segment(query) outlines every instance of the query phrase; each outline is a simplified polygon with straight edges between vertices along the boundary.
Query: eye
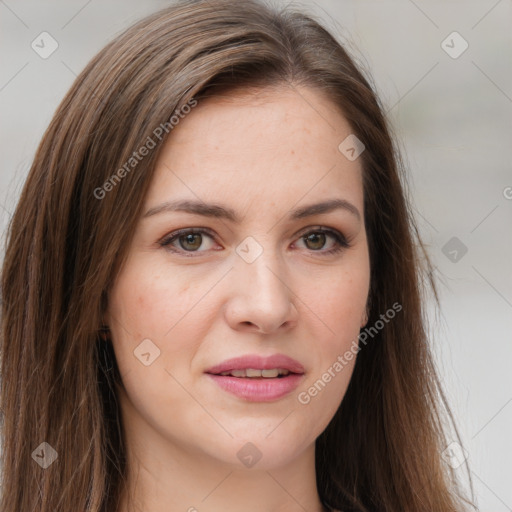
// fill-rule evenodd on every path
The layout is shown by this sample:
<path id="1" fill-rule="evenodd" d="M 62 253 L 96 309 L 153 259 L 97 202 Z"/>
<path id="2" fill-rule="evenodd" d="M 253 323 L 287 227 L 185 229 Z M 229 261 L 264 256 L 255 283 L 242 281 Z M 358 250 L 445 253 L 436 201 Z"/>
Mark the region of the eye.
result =
<path id="1" fill-rule="evenodd" d="M 187 228 L 172 233 L 158 243 L 171 252 L 180 254 L 186 256 L 193 256 L 193 253 L 204 252 L 199 250 L 203 243 L 204 236 L 213 241 L 214 235 L 208 230 L 204 228 Z M 326 228 L 319 227 L 302 234 L 298 241 L 304 241 L 306 245 L 311 251 L 323 255 L 328 255 L 337 253 L 350 246 L 345 237 L 338 231 Z M 329 237 L 333 240 L 332 247 L 327 250 L 321 250 Z"/>
<path id="2" fill-rule="evenodd" d="M 187 229 L 179 230 L 173 233 L 168 237 L 163 239 L 160 243 L 161 246 L 167 248 L 169 251 L 177 253 L 188 252 L 205 252 L 203 251 L 198 251 L 202 244 L 204 235 L 205 236 L 213 240 L 213 236 L 205 229 Z M 182 247 L 176 247 L 176 242 Z"/>
<path id="3" fill-rule="evenodd" d="M 301 236 L 300 240 L 303 240 L 308 248 L 308 246 L 314 252 L 318 252 L 323 255 L 327 255 L 337 253 L 350 246 L 345 237 L 339 232 L 335 230 L 319 227 L 311 230 Z M 334 241 L 332 248 L 322 251 L 321 250 L 329 237 Z"/>

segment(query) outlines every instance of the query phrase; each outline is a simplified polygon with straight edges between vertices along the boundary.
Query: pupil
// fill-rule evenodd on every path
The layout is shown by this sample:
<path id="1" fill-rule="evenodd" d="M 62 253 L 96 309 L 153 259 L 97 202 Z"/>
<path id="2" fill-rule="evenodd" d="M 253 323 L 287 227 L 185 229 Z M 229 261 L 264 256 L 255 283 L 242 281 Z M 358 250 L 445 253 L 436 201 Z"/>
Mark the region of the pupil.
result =
<path id="1" fill-rule="evenodd" d="M 323 233 L 314 233 L 316 234 L 311 234 L 307 237 L 307 241 L 315 243 L 315 240 L 316 238 L 318 243 L 319 236 L 321 242 L 319 247 L 312 247 L 315 248 L 320 248 L 324 245 L 325 241 L 325 234 Z"/>
<path id="2" fill-rule="evenodd" d="M 185 236 L 181 237 L 185 239 L 185 244 L 189 244 L 190 242 L 193 246 L 193 241 L 194 237 L 201 237 L 200 236 L 200 234 L 196 233 L 189 233 L 191 234 L 183 235 Z M 196 249 L 200 247 L 201 243 L 200 238 L 199 238 L 199 242 L 198 244 L 197 242 L 195 247 L 183 247 L 185 248 L 189 248 Z"/>

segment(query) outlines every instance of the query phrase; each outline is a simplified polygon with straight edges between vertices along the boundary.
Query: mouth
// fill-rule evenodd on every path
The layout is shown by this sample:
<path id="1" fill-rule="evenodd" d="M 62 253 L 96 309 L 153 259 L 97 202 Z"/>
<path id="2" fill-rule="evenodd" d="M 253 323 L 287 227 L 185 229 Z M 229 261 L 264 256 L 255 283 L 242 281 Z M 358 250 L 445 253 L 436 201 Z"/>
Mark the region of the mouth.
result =
<path id="1" fill-rule="evenodd" d="M 281 354 L 265 358 L 255 355 L 248 355 L 226 361 L 209 369 L 205 373 L 222 389 L 247 401 L 258 402 L 267 402 L 276 400 L 289 394 L 299 385 L 304 376 L 304 369 L 300 362 Z"/>
<path id="2" fill-rule="evenodd" d="M 206 373 L 217 375 L 230 375 L 241 378 L 256 378 L 260 377 L 267 378 L 275 378 L 281 375 L 286 375 L 290 373 L 300 374 L 304 374 L 304 367 L 296 360 L 283 354 L 276 354 L 266 357 L 255 354 L 248 354 L 224 361 L 206 370 Z"/>
<path id="3" fill-rule="evenodd" d="M 230 376 L 238 378 L 261 379 L 283 378 L 291 374 L 297 374 L 294 372 L 292 372 L 287 369 L 278 368 L 272 369 L 264 369 L 262 370 L 258 369 L 248 368 L 247 369 L 243 369 L 227 371 L 214 375 L 226 376 Z"/>

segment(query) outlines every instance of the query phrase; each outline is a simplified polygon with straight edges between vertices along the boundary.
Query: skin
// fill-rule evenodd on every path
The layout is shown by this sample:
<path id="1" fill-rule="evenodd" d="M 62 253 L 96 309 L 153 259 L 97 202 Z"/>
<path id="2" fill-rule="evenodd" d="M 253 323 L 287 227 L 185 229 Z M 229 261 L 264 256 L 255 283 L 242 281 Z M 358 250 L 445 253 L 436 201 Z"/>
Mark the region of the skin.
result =
<path id="1" fill-rule="evenodd" d="M 233 209 L 242 219 L 240 224 L 174 210 L 140 218 L 127 259 L 111 291 L 106 315 L 124 388 L 118 390 L 128 451 L 129 483 L 119 512 L 218 511 L 323 512 L 318 495 L 315 472 L 315 441 L 332 419 L 346 391 L 355 363 L 355 356 L 307 405 L 298 402 L 298 394 L 309 389 L 355 341 L 364 323 L 370 272 L 367 240 L 364 221 L 361 159 L 349 161 L 337 147 L 352 131 L 344 117 L 322 93 L 308 88 L 284 86 L 203 100 L 174 128 L 161 153 L 142 214 L 168 200 L 183 199 L 220 203 Z M 203 372 L 214 364 L 242 354 L 272 355 L 281 352 L 301 362 L 306 370 L 300 387 L 288 395 L 272 402 L 251 402 L 225 392 Z M 333 198 L 342 198 L 357 208 L 360 218 L 344 208 L 292 221 L 288 217 L 292 209 Z M 174 253 L 158 242 L 181 228 L 209 228 L 213 234 L 174 240 Z M 331 255 L 325 252 L 337 245 L 331 234 L 307 240 L 305 235 L 317 233 L 320 226 L 342 232 L 351 246 Z M 150 339 L 161 353 L 148 367 L 133 354 L 143 339 Z M 248 237 L 253 237 L 264 252 L 249 264 L 235 250 Z M 236 454 L 248 441 L 256 446 L 262 457 L 253 467 L 246 467 Z"/>

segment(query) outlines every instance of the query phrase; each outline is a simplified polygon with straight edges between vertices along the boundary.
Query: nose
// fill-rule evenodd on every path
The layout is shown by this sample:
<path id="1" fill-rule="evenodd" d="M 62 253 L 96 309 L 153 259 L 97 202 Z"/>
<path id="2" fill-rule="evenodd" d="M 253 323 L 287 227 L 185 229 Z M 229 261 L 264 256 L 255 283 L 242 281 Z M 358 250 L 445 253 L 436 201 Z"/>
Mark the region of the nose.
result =
<path id="1" fill-rule="evenodd" d="M 298 312 L 295 306 L 296 296 L 292 290 L 292 284 L 288 275 L 285 270 L 284 263 L 273 256 L 268 248 L 251 264 L 238 257 L 230 274 L 230 294 L 225 313 L 227 322 L 234 330 L 267 334 L 290 329 L 296 325 L 298 318 Z"/>

